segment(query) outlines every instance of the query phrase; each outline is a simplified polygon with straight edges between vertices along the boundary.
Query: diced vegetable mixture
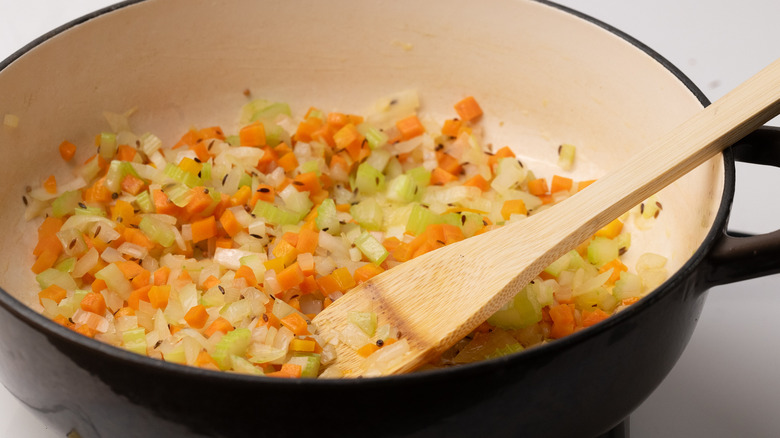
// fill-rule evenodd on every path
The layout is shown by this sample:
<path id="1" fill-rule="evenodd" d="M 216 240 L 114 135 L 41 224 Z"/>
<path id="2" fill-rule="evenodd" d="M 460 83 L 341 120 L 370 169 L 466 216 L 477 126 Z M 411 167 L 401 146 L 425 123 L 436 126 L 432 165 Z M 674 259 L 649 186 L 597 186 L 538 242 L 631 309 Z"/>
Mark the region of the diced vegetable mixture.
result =
<path id="1" fill-rule="evenodd" d="M 24 195 L 27 219 L 41 220 L 32 268 L 40 287 L 39 300 L 43 314 L 79 333 L 140 354 L 197 367 L 285 378 L 339 377 L 342 371 L 330 366 L 339 342 L 346 343 L 367 359 L 365 364 L 374 374 L 408 349 L 404 337 L 369 310 L 350 313 L 348 327 L 334 339 L 322 339 L 311 319 L 354 286 L 419 255 L 537 213 L 585 188 L 591 181 L 574 181 L 564 175 L 575 165 L 575 146 L 557 144 L 561 173 L 554 175 L 534 175 L 507 145 L 494 150 L 482 140 L 482 109 L 472 96 L 455 103 L 451 118 L 441 123 L 419 116 L 417 93 L 405 92 L 383 99 L 365 116 L 311 109 L 298 121 L 287 104 L 253 99 L 241 108 L 238 132 L 226 133 L 218 126 L 191 128 L 176 143 L 167 145 L 152 133 L 137 134 L 130 129 L 130 114 L 105 113 L 109 128 L 95 137 L 95 147 L 63 141 L 58 151 L 77 176 L 62 184 L 52 175 Z M 578 248 L 554 262 L 510 302 L 459 343 L 426 367 L 440 367 L 498 357 L 556 339 L 597 323 L 633 303 L 666 279 L 665 258 L 654 254 L 642 254 L 635 269 L 629 269 L 620 258 L 630 247 L 630 235 L 622 226 L 627 216 L 606 226 Z M 661 212 L 661 204 L 651 197 L 632 214 L 650 220 Z M 97 150 L 85 163 L 75 164 L 77 148 Z"/>

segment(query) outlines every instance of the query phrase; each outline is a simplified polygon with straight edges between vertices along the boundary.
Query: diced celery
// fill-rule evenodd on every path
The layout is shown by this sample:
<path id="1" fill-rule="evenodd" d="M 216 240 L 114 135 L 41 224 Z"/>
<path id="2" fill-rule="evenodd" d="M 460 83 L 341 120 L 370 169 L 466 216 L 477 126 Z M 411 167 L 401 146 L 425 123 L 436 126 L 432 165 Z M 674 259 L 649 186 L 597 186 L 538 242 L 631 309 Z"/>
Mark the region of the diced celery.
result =
<path id="1" fill-rule="evenodd" d="M 402 165 L 397 158 L 393 156 L 388 162 L 383 172 L 388 180 L 396 177 L 404 173 L 404 170 Z"/>
<path id="2" fill-rule="evenodd" d="M 369 337 L 374 336 L 377 326 L 377 314 L 374 312 L 368 312 L 350 311 L 348 314 L 348 321 L 359 328 Z"/>
<path id="3" fill-rule="evenodd" d="M 121 183 L 125 176 L 132 175 L 139 178 L 138 174 L 129 162 L 116 160 L 112 160 L 109 165 L 109 168 L 106 175 L 105 186 L 112 192 L 116 193 L 120 191 L 121 187 Z"/>
<path id="4" fill-rule="evenodd" d="M 172 203 L 179 207 L 183 207 L 187 205 L 192 198 L 192 192 L 189 187 L 182 183 L 173 183 L 166 185 L 163 189 L 163 191 Z"/>
<path id="5" fill-rule="evenodd" d="M 74 290 L 77 286 L 72 277 L 66 272 L 53 268 L 49 268 L 36 275 L 36 280 L 41 288 L 44 289 L 52 285 L 56 285 L 68 290 Z"/>
<path id="6" fill-rule="evenodd" d="M 60 270 L 60 271 L 69 273 L 72 272 L 76 262 L 76 258 L 74 257 L 70 257 L 65 259 L 58 263 L 55 267 L 55 269 Z"/>
<path id="7" fill-rule="evenodd" d="M 472 212 L 462 212 L 457 216 L 460 216 L 459 225 L 463 232 L 465 237 L 472 237 L 478 230 L 482 229 L 485 225 L 482 215 Z"/>
<path id="8" fill-rule="evenodd" d="M 156 136 L 150 133 L 145 133 L 139 138 L 141 151 L 148 156 L 158 150 L 162 147 L 162 141 Z"/>
<path id="9" fill-rule="evenodd" d="M 239 356 L 243 356 L 246 352 L 248 347 L 251 342 L 251 331 L 247 328 L 238 328 L 227 333 L 219 340 L 212 355 L 221 370 L 226 370 L 231 368 L 231 364 L 230 357 L 234 355 Z"/>
<path id="10" fill-rule="evenodd" d="M 299 166 L 300 173 L 314 172 L 318 177 L 321 176 L 321 172 L 319 162 L 318 160 L 310 160 L 303 163 Z"/>
<path id="11" fill-rule="evenodd" d="M 79 175 L 86 181 L 90 181 L 94 179 L 101 170 L 100 165 L 100 160 L 96 159 L 92 159 L 84 164 L 78 171 Z"/>
<path id="12" fill-rule="evenodd" d="M 368 164 L 379 172 L 383 172 L 389 161 L 392 157 L 392 154 L 388 151 L 384 149 L 379 149 L 374 151 L 368 156 L 364 162 Z"/>
<path id="13" fill-rule="evenodd" d="M 388 141 L 388 137 L 385 133 L 374 127 L 368 125 L 366 123 L 358 125 L 358 129 L 365 137 L 367 141 L 370 148 L 374 150 L 385 145 Z"/>
<path id="14" fill-rule="evenodd" d="M 142 213 L 154 213 L 155 209 L 151 196 L 149 191 L 143 191 L 136 195 L 135 201 Z"/>
<path id="15" fill-rule="evenodd" d="M 207 161 L 207 162 L 202 163 L 200 174 L 201 179 L 208 184 L 209 183 L 207 182 L 211 180 L 212 166 L 211 161 Z"/>
<path id="16" fill-rule="evenodd" d="M 506 356 L 518 352 L 523 351 L 524 347 L 519 343 L 513 344 L 508 344 L 495 350 L 491 353 L 486 356 L 486 359 L 491 359 Z"/>
<path id="17" fill-rule="evenodd" d="M 286 208 L 292 212 L 297 214 L 301 217 L 305 216 L 312 208 L 313 204 L 309 197 L 309 191 L 299 192 L 292 183 L 283 190 L 278 194 L 284 203 Z"/>
<path id="18" fill-rule="evenodd" d="M 264 265 L 264 259 L 258 254 L 251 254 L 240 258 L 239 261 L 242 266 L 247 266 L 252 269 L 257 279 L 262 279 L 266 269 Z"/>
<path id="19" fill-rule="evenodd" d="M 264 201 L 258 201 L 255 206 L 252 213 L 257 217 L 265 219 L 269 223 L 276 225 L 293 225 L 298 223 L 303 216 L 290 211 L 284 210 L 269 203 Z"/>
<path id="20" fill-rule="evenodd" d="M 601 237 L 595 237 L 588 247 L 587 252 L 587 257 L 589 262 L 597 267 L 599 267 L 615 259 L 619 256 L 619 250 L 617 242 L 612 239 Z"/>
<path id="21" fill-rule="evenodd" d="M 379 230 L 382 228 L 384 216 L 383 209 L 374 198 L 368 198 L 350 207 L 350 213 L 355 221 L 357 221 L 359 225 L 368 230 Z"/>
<path id="22" fill-rule="evenodd" d="M 80 191 L 76 190 L 72 191 L 67 191 L 63 193 L 52 202 L 52 215 L 59 218 L 73 213 L 75 209 L 82 200 Z"/>
<path id="23" fill-rule="evenodd" d="M 124 348 L 130 351 L 143 355 L 147 355 L 147 347 L 145 330 L 142 326 L 134 329 L 128 330 L 122 333 L 122 339 Z"/>
<path id="24" fill-rule="evenodd" d="M 144 216 L 139 223 L 139 227 L 142 232 L 153 241 L 158 243 L 167 248 L 173 245 L 175 241 L 175 235 L 170 225 L 163 222 L 150 216 Z"/>
<path id="25" fill-rule="evenodd" d="M 99 216 L 106 217 L 106 210 L 102 207 L 98 207 L 87 206 L 83 207 L 77 207 L 73 210 L 75 215 L 82 215 Z"/>
<path id="26" fill-rule="evenodd" d="M 116 138 L 116 134 L 107 132 L 103 132 L 100 136 L 99 146 L 98 150 L 100 155 L 104 160 L 108 161 L 112 160 L 116 153 L 117 147 Z"/>
<path id="27" fill-rule="evenodd" d="M 562 144 L 559 150 L 558 165 L 561 169 L 566 170 L 570 170 L 573 165 L 576 153 L 576 147 L 570 144 Z"/>
<path id="28" fill-rule="evenodd" d="M 164 361 L 171 362 L 181 364 L 186 364 L 186 358 L 183 345 L 182 343 L 177 344 L 172 350 L 164 355 Z"/>
<path id="29" fill-rule="evenodd" d="M 201 178 L 194 174 L 186 171 L 181 168 L 173 163 L 168 163 L 164 170 L 164 174 L 172 179 L 176 181 L 184 184 L 189 187 L 193 187 L 197 186 L 201 184 Z"/>
<path id="30" fill-rule="evenodd" d="M 94 274 L 95 277 L 104 281 L 109 289 L 118 293 L 123 299 L 127 299 L 133 288 L 130 282 L 127 280 L 122 272 L 116 264 L 111 263 Z"/>
<path id="31" fill-rule="evenodd" d="M 562 271 L 568 268 L 570 263 L 571 255 L 570 253 L 565 254 L 545 268 L 543 271 L 555 277 L 557 277 L 560 273 Z"/>
<path id="32" fill-rule="evenodd" d="M 362 195 L 369 195 L 383 191 L 385 186 L 385 176 L 383 173 L 372 166 L 364 162 L 358 166 L 355 178 L 355 186 Z"/>
<path id="33" fill-rule="evenodd" d="M 491 187 L 499 193 L 505 193 L 514 186 L 519 184 L 526 179 L 527 172 L 525 168 L 521 167 L 518 161 L 515 158 L 509 157 L 498 159 L 495 177 L 491 183 Z"/>
<path id="34" fill-rule="evenodd" d="M 364 231 L 360 236 L 353 241 L 355 245 L 370 261 L 376 265 L 381 264 L 389 254 L 387 250 L 371 233 Z"/>
<path id="35" fill-rule="evenodd" d="M 73 296 L 67 297 L 60 301 L 58 305 L 58 313 L 62 315 L 66 318 L 71 318 L 80 306 L 82 300 L 89 292 L 89 291 L 77 289 L 74 292 Z"/>
<path id="36" fill-rule="evenodd" d="M 406 230 L 414 235 L 418 235 L 425 231 L 428 225 L 440 223 L 442 222 L 442 217 L 419 204 L 415 204 L 411 212 L 406 226 Z"/>
<path id="37" fill-rule="evenodd" d="M 541 321 L 542 317 L 541 306 L 534 295 L 529 293 L 527 288 L 523 288 L 508 305 L 498 311 L 488 318 L 488 322 L 493 325 L 505 329 L 518 329 L 526 327 Z"/>
<path id="38" fill-rule="evenodd" d="M 421 167 L 412 168 L 405 173 L 412 177 L 419 187 L 423 188 L 428 186 L 430 184 L 431 172 L 420 166 Z"/>
<path id="39" fill-rule="evenodd" d="M 319 230 L 328 232 L 329 234 L 336 235 L 340 232 L 341 226 L 337 214 L 336 206 L 334 200 L 331 198 L 326 198 L 320 205 L 317 210 L 317 216 L 315 219 L 315 223 Z"/>
<path id="40" fill-rule="evenodd" d="M 615 239 L 618 245 L 619 250 L 621 254 L 628 250 L 631 245 L 631 233 L 624 231 L 619 234 Z"/>
<path id="41" fill-rule="evenodd" d="M 410 202 L 420 198 L 421 192 L 413 178 L 407 174 L 401 174 L 389 181 L 387 188 L 387 198 L 394 201 L 403 202 Z"/>
<path id="42" fill-rule="evenodd" d="M 230 363 L 231 361 L 233 371 L 240 373 L 254 375 L 264 375 L 264 374 L 261 368 L 254 366 L 251 362 L 244 358 L 233 354 L 230 358 Z"/>
<path id="43" fill-rule="evenodd" d="M 242 173 L 240 178 L 239 180 L 238 187 L 240 188 L 243 186 L 247 186 L 251 188 L 252 184 L 252 176 L 246 173 Z"/>
<path id="44" fill-rule="evenodd" d="M 231 146 L 240 146 L 240 139 L 239 135 L 229 135 L 228 137 L 227 135 L 225 141 Z"/>
<path id="45" fill-rule="evenodd" d="M 298 353 L 293 356 L 287 363 L 301 365 L 301 378 L 315 378 L 319 375 L 320 361 L 320 354 L 313 353 L 305 354 Z"/>

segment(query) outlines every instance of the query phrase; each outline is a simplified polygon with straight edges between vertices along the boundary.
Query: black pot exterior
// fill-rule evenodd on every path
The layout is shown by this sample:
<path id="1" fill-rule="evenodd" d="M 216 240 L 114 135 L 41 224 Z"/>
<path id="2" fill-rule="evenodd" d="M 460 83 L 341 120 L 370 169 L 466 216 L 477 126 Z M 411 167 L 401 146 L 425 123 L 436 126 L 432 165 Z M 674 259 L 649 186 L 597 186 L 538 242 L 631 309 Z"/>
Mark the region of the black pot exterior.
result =
<path id="1" fill-rule="evenodd" d="M 721 206 L 707 239 L 691 260 L 663 286 L 633 306 L 598 325 L 555 342 L 512 356 L 446 370 L 375 379 L 298 381 L 256 378 L 185 367 L 139 356 L 66 331 L 0 290 L 0 377 L 7 389 L 57 431 L 76 431 L 82 437 L 283 437 L 314 433 L 321 437 L 384 436 L 432 437 L 445 436 L 536 437 L 595 436 L 611 429 L 633 411 L 660 383 L 678 359 L 691 336 L 704 302 L 707 287 L 730 280 L 714 274 L 716 266 L 727 266 L 731 260 L 724 235 L 734 188 L 734 159 L 731 151 L 724 152 L 725 174 Z M 670 68 L 706 106 L 704 96 L 673 66 L 631 38 L 623 36 Z M 743 268 L 743 278 L 759 274 Z M 773 266 L 760 273 L 779 269 Z"/>
<path id="2" fill-rule="evenodd" d="M 409 436 L 413 437 L 458 436 L 593 436 L 606 431 L 626 417 L 661 381 L 679 357 L 691 334 L 704 301 L 698 275 L 678 276 L 667 292 L 656 294 L 600 326 L 516 356 L 450 370 L 371 380 L 305 381 L 269 380 L 217 373 L 163 363 L 113 349 L 71 333 L 49 333 L 48 321 L 41 327 L 24 321 L 4 307 L 0 308 L 0 347 L 6 353 L 0 357 L 3 380 L 8 389 L 54 428 L 65 431 L 76 430 L 81 437 L 286 437 L 316 430 L 319 436 Z"/>

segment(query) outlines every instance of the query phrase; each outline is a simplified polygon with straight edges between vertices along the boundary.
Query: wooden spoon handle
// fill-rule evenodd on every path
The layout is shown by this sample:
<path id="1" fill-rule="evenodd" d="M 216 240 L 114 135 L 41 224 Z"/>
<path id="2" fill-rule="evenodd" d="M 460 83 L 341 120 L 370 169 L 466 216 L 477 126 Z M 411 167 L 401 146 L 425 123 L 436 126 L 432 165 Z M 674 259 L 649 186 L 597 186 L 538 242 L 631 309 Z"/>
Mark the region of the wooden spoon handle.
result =
<path id="1" fill-rule="evenodd" d="M 442 248 L 405 263 L 355 288 L 317 316 L 315 322 L 324 334 L 338 332 L 346 326 L 348 311 L 376 311 L 381 323 L 388 323 L 398 328 L 409 343 L 411 351 L 386 374 L 411 370 L 449 348 L 507 302 L 550 263 L 585 240 L 605 225 L 780 113 L 780 60 L 776 60 L 756 75 L 627 161 L 623 166 L 604 176 L 586 189 L 552 208 L 501 228 Z M 362 375 L 361 360 L 351 348 L 340 345 L 337 364 L 350 375 Z"/>

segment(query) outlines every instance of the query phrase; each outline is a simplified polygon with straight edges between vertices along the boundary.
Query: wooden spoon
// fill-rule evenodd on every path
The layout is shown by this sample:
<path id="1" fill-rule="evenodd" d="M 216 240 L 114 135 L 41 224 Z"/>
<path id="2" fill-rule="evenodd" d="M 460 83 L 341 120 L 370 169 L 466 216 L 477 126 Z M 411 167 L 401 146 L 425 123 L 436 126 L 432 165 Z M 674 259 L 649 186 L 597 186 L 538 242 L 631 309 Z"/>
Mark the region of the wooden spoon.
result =
<path id="1" fill-rule="evenodd" d="M 345 328 L 349 311 L 372 311 L 377 313 L 379 324 L 390 324 L 400 331 L 399 337 L 408 340 L 410 350 L 384 374 L 392 374 L 410 371 L 440 354 L 470 332 L 506 303 L 549 264 L 584 241 L 602 227 L 757 128 L 780 112 L 780 58 L 753 77 L 627 161 L 623 166 L 600 178 L 586 189 L 552 208 L 501 228 L 439 249 L 404 263 L 356 287 L 319 314 L 313 321 L 327 340 Z M 343 343 L 338 343 L 336 365 L 348 376 L 363 376 L 362 358 Z"/>

